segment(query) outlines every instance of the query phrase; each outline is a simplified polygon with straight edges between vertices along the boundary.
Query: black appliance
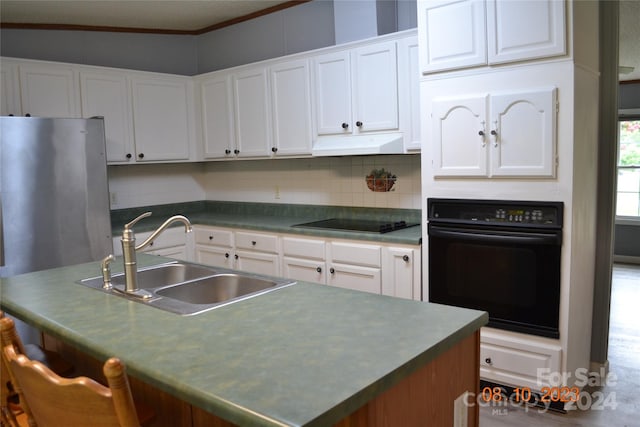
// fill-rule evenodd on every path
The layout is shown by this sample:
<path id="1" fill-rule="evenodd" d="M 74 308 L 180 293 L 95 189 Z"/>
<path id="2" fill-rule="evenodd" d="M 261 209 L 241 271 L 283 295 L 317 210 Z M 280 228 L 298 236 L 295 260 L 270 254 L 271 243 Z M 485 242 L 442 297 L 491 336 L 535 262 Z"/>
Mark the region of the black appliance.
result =
<path id="1" fill-rule="evenodd" d="M 429 198 L 427 202 L 428 212 L 428 277 L 429 301 L 438 303 L 482 310 L 489 313 L 489 326 L 502 329 L 554 338 L 559 338 L 560 270 L 562 238 L 563 202 L 555 202 L 446 199 Z"/>
<path id="2" fill-rule="evenodd" d="M 293 225 L 293 227 L 329 229 L 344 231 L 364 232 L 381 233 L 385 233 L 405 228 L 420 225 L 417 223 L 408 223 L 404 220 L 398 221 L 375 220 L 367 219 L 341 218 L 331 218 L 322 220 Z"/>

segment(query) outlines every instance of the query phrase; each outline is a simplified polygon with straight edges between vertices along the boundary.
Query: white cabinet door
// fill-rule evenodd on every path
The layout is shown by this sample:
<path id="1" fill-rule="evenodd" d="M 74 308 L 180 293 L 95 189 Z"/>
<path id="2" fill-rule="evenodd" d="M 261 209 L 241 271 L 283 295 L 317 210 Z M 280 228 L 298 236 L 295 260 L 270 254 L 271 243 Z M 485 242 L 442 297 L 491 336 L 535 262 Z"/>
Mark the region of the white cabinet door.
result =
<path id="1" fill-rule="evenodd" d="M 233 157 L 236 149 L 235 140 L 233 109 L 233 93 L 231 79 L 231 75 L 227 73 L 222 73 L 213 76 L 202 81 L 200 86 L 201 94 L 201 99 L 204 153 L 204 158 L 218 158 Z"/>
<path id="2" fill-rule="evenodd" d="M 420 43 L 420 56 L 421 72 L 428 73 L 491 64 L 495 64 L 527 60 L 566 54 L 565 19 L 565 1 L 559 0 L 459 0 L 418 0 L 418 27 Z"/>
<path id="3" fill-rule="evenodd" d="M 79 104 L 79 93 L 78 76 L 72 67 L 54 64 L 20 64 L 19 68 L 21 97 L 23 114 L 40 117 L 80 117 Z"/>
<path id="4" fill-rule="evenodd" d="M 523 0 L 517 1 L 487 0 L 487 11 L 488 63 L 493 64 L 560 55 L 566 54 L 565 29 L 565 1 L 555 0 Z"/>
<path id="5" fill-rule="evenodd" d="M 278 254 L 265 253 L 245 250 L 236 250 L 236 268 L 241 271 L 274 276 L 280 276 L 279 262 L 279 258 Z"/>
<path id="6" fill-rule="evenodd" d="M 350 55 L 348 51 L 340 51 L 319 56 L 314 59 L 314 78 L 316 101 L 316 115 L 317 131 L 318 135 L 333 134 L 347 134 L 352 132 L 351 97 Z"/>
<path id="7" fill-rule="evenodd" d="M 383 247 L 382 288 L 382 294 L 392 296 L 409 299 L 421 300 L 420 261 L 420 253 L 419 249 L 400 247 Z"/>
<path id="8" fill-rule="evenodd" d="M 268 156 L 271 152 L 271 117 L 267 71 L 265 67 L 259 67 L 238 72 L 233 76 L 234 91 L 236 143 L 239 157 L 253 157 Z"/>
<path id="9" fill-rule="evenodd" d="M 329 269 L 329 274 L 327 277 L 327 283 L 328 285 L 377 294 L 381 294 L 381 273 L 380 268 L 367 267 L 356 265 L 352 265 L 337 263 L 331 263 Z"/>
<path id="10" fill-rule="evenodd" d="M 272 109 L 273 113 L 273 145 L 271 149 L 275 155 L 291 155 L 310 154 L 312 139 L 311 104 L 310 75 L 308 60 L 303 59 L 274 65 L 270 68 Z"/>
<path id="11" fill-rule="evenodd" d="M 283 269 L 282 273 L 285 278 L 321 284 L 326 284 L 326 265 L 324 261 L 305 259 L 307 258 L 297 258 L 284 256 L 283 259 Z"/>
<path id="12" fill-rule="evenodd" d="M 0 65 L 0 115 L 5 116 L 18 116 L 22 115 L 22 111 L 20 103 L 20 94 L 19 73 L 18 66 L 11 61 L 3 59 Z"/>
<path id="13" fill-rule="evenodd" d="M 356 49 L 352 54 L 352 68 L 353 118 L 358 132 L 389 130 L 398 129 L 397 61 L 396 42 L 390 41 L 382 43 L 377 43 Z"/>
<path id="14" fill-rule="evenodd" d="M 138 75 L 132 78 L 134 131 L 137 161 L 151 161 L 188 160 L 190 155 L 190 147 L 192 135 L 189 112 L 191 108 L 192 97 L 189 92 L 190 88 L 188 80 L 176 77 L 152 76 L 142 76 Z"/>
<path id="15" fill-rule="evenodd" d="M 418 0 L 418 31 L 420 43 L 420 68 L 423 73 L 428 73 L 486 64 L 485 7 L 484 0 L 445 0 L 441 1 L 425 0 Z"/>
<path id="16" fill-rule="evenodd" d="M 404 134 L 405 150 L 421 150 L 421 144 L 420 87 L 419 80 L 420 75 L 418 38 L 416 36 L 403 39 L 398 43 L 398 102 L 400 110 L 400 127 Z"/>
<path id="17" fill-rule="evenodd" d="M 498 95 L 493 94 L 490 99 L 491 125 L 491 176 L 524 176 L 555 177 L 556 152 L 555 148 L 556 94 L 556 89 L 549 90 Z"/>
<path id="18" fill-rule="evenodd" d="M 231 254 L 232 250 L 228 248 L 218 247 L 214 246 L 196 245 L 195 250 L 195 258 L 196 262 L 208 265 L 226 268 L 234 268 L 234 258 Z"/>
<path id="19" fill-rule="evenodd" d="M 135 161 L 135 149 L 133 145 L 133 128 L 131 109 L 131 98 L 129 88 L 129 82 L 125 73 L 89 71 L 80 70 L 80 74 L 82 117 L 104 116 L 107 158 L 110 163 L 131 162 Z"/>
<path id="20" fill-rule="evenodd" d="M 432 106 L 433 142 L 433 155 L 432 159 L 434 176 L 487 176 L 487 125 L 486 121 L 488 96 L 473 97 L 456 99 L 435 99 Z"/>

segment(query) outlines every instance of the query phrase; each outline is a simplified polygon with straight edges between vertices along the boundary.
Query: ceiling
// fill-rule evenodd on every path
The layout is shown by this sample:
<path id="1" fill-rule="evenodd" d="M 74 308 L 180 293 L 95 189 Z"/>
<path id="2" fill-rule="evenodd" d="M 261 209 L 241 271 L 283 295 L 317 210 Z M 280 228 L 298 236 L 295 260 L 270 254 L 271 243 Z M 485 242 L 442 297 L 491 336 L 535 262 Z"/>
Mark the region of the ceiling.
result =
<path id="1" fill-rule="evenodd" d="M 236 22 L 236 19 L 248 19 L 264 12 L 293 5 L 300 2 L 271 0 L 93 0 L 0 0 L 0 19 L 2 23 L 19 24 L 79 25 L 83 26 L 102 27 L 134 28 L 149 31 L 169 31 L 196 34 L 214 29 L 218 26 Z M 630 73 L 620 75 L 620 80 L 640 80 L 640 25 L 640 0 L 620 0 L 620 66 L 634 68 Z"/>

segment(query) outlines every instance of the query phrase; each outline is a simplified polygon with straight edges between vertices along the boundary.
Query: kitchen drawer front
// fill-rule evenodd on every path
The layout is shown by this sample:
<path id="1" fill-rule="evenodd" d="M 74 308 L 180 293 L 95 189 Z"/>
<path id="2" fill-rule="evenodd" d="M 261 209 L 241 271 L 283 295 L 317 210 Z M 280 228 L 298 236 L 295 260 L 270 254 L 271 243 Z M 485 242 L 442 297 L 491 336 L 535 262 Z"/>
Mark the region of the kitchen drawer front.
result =
<path id="1" fill-rule="evenodd" d="M 324 261 L 317 260 L 303 259 L 284 256 L 282 265 L 283 271 L 283 276 L 290 279 L 322 284 L 326 284 L 326 265 Z"/>
<path id="2" fill-rule="evenodd" d="M 381 267 L 381 247 L 377 245 L 373 245 L 341 242 L 330 242 L 330 258 L 332 262 L 373 267 Z"/>
<path id="3" fill-rule="evenodd" d="M 195 228 L 194 226 L 195 242 L 198 244 L 227 247 L 233 247 L 233 231 L 224 229 L 201 227 Z"/>
<path id="4" fill-rule="evenodd" d="M 236 248 L 248 249 L 257 251 L 274 253 L 278 253 L 278 237 L 279 236 L 247 232 L 236 232 Z"/>
<path id="5" fill-rule="evenodd" d="M 308 259 L 312 259 L 325 260 L 325 243 L 323 240 L 288 237 L 283 237 L 283 255 Z"/>
<path id="6" fill-rule="evenodd" d="M 233 268 L 234 263 L 234 259 L 231 248 L 220 247 L 207 245 L 196 245 L 195 252 L 195 260 L 197 263 L 226 268 Z"/>
<path id="7" fill-rule="evenodd" d="M 381 272 L 379 268 L 375 268 L 351 265 L 346 265 L 334 263 L 329 265 L 329 273 L 327 276 L 327 283 L 328 285 L 377 294 L 381 294 Z"/>
<path id="8" fill-rule="evenodd" d="M 529 343 L 522 341 L 515 341 L 492 337 L 482 336 L 480 348 L 480 375 L 484 379 L 507 385 L 529 387 L 534 390 L 540 390 L 541 386 L 550 385 L 545 379 L 544 371 L 547 375 L 560 372 L 562 351 L 560 345 L 548 345 L 541 343 Z M 538 369 L 543 370 L 539 375 Z"/>

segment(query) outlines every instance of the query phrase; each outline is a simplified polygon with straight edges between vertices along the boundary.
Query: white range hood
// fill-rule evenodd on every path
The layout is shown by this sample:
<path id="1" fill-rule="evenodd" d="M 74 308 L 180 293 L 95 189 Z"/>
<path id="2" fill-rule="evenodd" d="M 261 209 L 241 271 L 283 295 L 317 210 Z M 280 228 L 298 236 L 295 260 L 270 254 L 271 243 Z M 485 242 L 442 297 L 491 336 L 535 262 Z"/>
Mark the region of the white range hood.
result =
<path id="1" fill-rule="evenodd" d="M 312 156 L 336 156 L 359 155 L 392 154 L 404 154 L 403 134 L 399 132 L 394 133 L 376 134 L 367 135 L 349 136 L 336 135 L 332 136 L 322 136 L 317 138 L 313 145 L 312 152 Z"/>

